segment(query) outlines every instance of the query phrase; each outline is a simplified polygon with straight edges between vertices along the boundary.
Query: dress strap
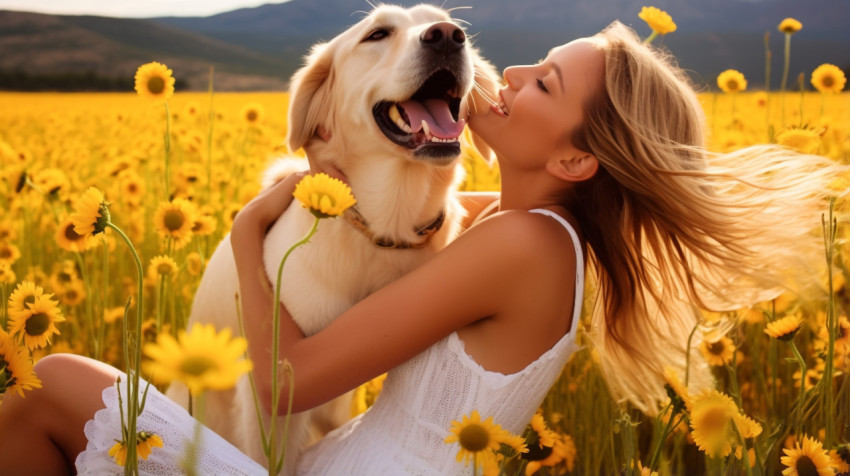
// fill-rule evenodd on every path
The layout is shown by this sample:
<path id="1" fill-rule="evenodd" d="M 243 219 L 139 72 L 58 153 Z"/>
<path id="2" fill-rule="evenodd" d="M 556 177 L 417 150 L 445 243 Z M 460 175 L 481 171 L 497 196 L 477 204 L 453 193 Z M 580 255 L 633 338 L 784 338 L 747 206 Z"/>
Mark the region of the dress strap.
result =
<path id="1" fill-rule="evenodd" d="M 576 259 L 576 274 L 574 306 L 571 328 L 569 334 L 573 336 L 577 328 L 580 317 L 583 302 L 584 276 L 585 271 L 584 258 L 578 235 L 575 230 L 569 222 L 559 215 L 550 210 L 538 208 L 530 210 L 531 213 L 536 213 L 545 215 L 555 219 L 568 231 L 572 239 L 575 251 Z"/>

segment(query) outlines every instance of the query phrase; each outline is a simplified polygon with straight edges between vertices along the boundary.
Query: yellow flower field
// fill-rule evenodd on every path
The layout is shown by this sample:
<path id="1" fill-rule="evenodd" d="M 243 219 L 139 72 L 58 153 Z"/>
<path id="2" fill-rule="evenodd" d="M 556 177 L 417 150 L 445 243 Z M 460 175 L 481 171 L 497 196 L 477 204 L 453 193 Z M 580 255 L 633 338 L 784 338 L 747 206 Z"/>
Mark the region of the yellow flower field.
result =
<path id="1" fill-rule="evenodd" d="M 135 323 L 135 300 L 138 275 L 130 253 L 112 229 L 90 237 L 70 224 L 74 204 L 90 186 L 100 190 L 109 204 L 110 221 L 126 233 L 144 266 L 142 336 L 152 350 L 159 334 L 177 335 L 184 327 L 207 258 L 229 229 L 236 211 L 259 192 L 259 175 L 271 159 L 285 153 L 287 93 L 177 93 L 168 100 L 169 122 L 163 104 L 128 92 L 119 94 L 0 93 L 0 345 L 0 368 L 10 375 L 20 371 L 17 385 L 0 372 L 0 391 L 24 392 L 37 385 L 19 347 L 31 350 L 34 361 L 52 352 L 75 352 L 125 368 L 122 340 L 124 318 Z M 646 416 L 609 398 L 590 348 L 576 353 L 525 436 L 536 464 L 501 467 L 507 474 L 620 474 L 648 474 L 649 466 L 663 474 L 776 474 L 791 467 L 832 465 L 827 471 L 847 472 L 850 455 L 850 325 L 848 321 L 850 261 L 843 247 L 849 233 L 841 207 L 837 207 L 833 273 L 824 280 L 821 298 L 803 301 L 791 295 L 728 315 L 706 315 L 706 334 L 720 321 L 735 323 L 725 338 L 715 337 L 698 349 L 715 365 L 716 393 L 692 396 L 673 379 L 670 404 L 655 416 Z M 850 163 L 850 93 L 741 92 L 701 94 L 712 150 L 724 152 L 759 143 L 773 142 Z M 467 190 L 498 190 L 499 174 L 468 148 L 463 161 L 467 174 L 460 188 Z M 373 401 L 381 382 L 363 386 L 353 407 L 361 411 Z M 827 322 L 836 322 L 832 340 L 827 332 Z M 828 315 L 830 287 L 835 314 Z M 787 327 L 789 322 L 800 324 L 794 335 Z"/>

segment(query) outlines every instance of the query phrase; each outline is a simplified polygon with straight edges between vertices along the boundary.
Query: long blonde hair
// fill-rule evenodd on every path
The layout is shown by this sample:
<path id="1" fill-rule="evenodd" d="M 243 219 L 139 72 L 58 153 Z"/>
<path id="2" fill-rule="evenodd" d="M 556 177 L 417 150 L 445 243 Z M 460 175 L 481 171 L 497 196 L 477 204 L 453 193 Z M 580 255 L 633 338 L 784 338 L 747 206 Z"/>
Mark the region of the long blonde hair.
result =
<path id="1" fill-rule="evenodd" d="M 824 268 L 820 220 L 828 202 L 828 184 L 843 168 L 823 157 L 800 155 L 774 145 L 750 147 L 720 156 L 705 151 L 704 116 L 693 87 L 669 55 L 642 43 L 633 31 L 616 21 L 595 36 L 605 54 L 604 87 L 585 106 L 585 121 L 572 137 L 577 145 L 595 155 L 601 165 L 596 177 L 576 187 L 571 202 L 590 249 L 589 254 L 598 292 L 592 319 L 592 340 L 598 349 L 607 382 L 616 398 L 630 401 L 645 412 L 655 412 L 664 396 L 664 367 L 669 366 L 684 373 L 688 338 L 700 318 L 700 309 L 716 311 L 736 310 L 771 298 L 788 289 L 801 293 L 817 282 L 817 267 Z M 713 385 L 710 371 L 695 350 L 698 338 L 691 347 L 690 387 L 695 390 Z"/>

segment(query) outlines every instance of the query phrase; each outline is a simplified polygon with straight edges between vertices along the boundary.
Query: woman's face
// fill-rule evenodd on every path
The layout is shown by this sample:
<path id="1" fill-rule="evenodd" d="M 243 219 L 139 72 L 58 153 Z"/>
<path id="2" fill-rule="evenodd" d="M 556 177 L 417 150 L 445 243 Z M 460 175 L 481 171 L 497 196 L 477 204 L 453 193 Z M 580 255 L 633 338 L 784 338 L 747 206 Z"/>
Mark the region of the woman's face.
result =
<path id="1" fill-rule="evenodd" d="M 481 113 L 470 117 L 469 125 L 496 153 L 500 161 L 519 166 L 535 166 L 544 163 L 547 159 L 567 153 L 578 153 L 571 141 L 571 134 L 583 121 L 583 104 L 601 87 L 602 69 L 604 59 L 599 44 L 589 39 L 582 39 L 552 49 L 546 59 L 535 65 L 508 67 L 504 73 L 505 85 L 499 92 L 496 105 Z"/>

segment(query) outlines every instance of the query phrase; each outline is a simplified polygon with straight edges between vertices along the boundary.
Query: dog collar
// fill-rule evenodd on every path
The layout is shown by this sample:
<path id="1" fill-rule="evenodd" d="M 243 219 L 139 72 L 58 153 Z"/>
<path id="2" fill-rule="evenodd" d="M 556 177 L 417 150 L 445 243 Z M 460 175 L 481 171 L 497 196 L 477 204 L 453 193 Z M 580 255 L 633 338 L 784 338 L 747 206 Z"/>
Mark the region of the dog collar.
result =
<path id="1" fill-rule="evenodd" d="M 441 210 L 435 219 L 428 224 L 414 230 L 417 236 L 423 237 L 422 241 L 414 243 L 402 240 L 397 241 L 384 237 L 376 237 L 369 227 L 368 223 L 366 220 L 355 207 L 350 207 L 345 211 L 343 215 L 347 222 L 362 233 L 374 243 L 377 247 L 392 249 L 418 249 L 427 245 L 433 235 L 440 230 L 445 220 L 445 211 Z"/>

